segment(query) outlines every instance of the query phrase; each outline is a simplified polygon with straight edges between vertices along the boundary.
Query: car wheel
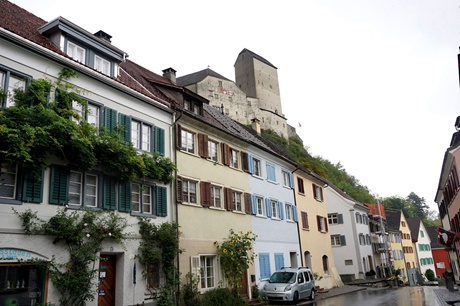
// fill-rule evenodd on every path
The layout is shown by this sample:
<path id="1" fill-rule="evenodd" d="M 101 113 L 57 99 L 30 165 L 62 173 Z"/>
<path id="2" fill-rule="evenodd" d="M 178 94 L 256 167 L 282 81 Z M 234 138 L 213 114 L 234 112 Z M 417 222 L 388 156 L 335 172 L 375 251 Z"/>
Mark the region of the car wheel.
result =
<path id="1" fill-rule="evenodd" d="M 315 299 L 315 294 L 316 296 L 315 291 L 313 288 L 311 291 L 310 299 L 313 300 Z"/>
<path id="2" fill-rule="evenodd" d="M 299 298 L 299 293 L 296 291 L 293 296 L 293 302 L 296 304 L 298 302 Z"/>

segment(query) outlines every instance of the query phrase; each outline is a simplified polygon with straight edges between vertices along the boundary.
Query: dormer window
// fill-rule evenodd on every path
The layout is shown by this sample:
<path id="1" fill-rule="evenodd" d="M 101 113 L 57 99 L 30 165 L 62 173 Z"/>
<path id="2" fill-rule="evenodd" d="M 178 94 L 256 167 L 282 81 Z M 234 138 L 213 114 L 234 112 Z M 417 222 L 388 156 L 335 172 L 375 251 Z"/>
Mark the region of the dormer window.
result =
<path id="1" fill-rule="evenodd" d="M 67 54 L 75 60 L 81 63 L 85 64 L 85 60 L 86 50 L 82 47 L 74 43 L 69 41 L 67 44 Z"/>
<path id="2" fill-rule="evenodd" d="M 95 66 L 94 68 L 98 71 L 103 73 L 107 75 L 110 75 L 110 62 L 97 55 L 95 55 Z"/>

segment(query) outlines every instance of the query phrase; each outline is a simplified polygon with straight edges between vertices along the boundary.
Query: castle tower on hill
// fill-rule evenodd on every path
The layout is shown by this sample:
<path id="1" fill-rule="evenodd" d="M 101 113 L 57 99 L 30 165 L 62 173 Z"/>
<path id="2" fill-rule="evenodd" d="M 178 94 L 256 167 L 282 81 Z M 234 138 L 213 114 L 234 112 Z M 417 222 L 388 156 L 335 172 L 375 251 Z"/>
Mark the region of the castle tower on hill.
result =
<path id="1" fill-rule="evenodd" d="M 287 120 L 282 112 L 280 93 L 277 71 L 277 68 L 264 58 L 247 49 L 243 49 L 239 54 L 234 65 L 235 71 L 235 82 L 219 74 L 208 68 L 194 73 L 177 78 L 177 84 L 186 87 L 196 93 L 208 99 L 211 105 L 222 109 L 224 113 L 233 119 L 245 125 L 250 125 L 254 119 L 258 119 L 261 129 L 271 129 L 281 136 L 287 138 L 292 135 L 295 135 L 295 129 L 287 124 Z"/>

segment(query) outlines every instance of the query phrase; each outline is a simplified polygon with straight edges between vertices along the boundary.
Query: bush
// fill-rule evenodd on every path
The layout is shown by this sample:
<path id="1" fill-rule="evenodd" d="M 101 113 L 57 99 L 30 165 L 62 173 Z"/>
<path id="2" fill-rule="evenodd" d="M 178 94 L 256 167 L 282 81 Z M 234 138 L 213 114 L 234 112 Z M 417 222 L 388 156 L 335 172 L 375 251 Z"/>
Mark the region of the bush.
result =
<path id="1" fill-rule="evenodd" d="M 217 306 L 215 305 L 224 306 L 241 306 L 245 305 L 241 295 L 235 292 L 228 288 L 217 288 L 206 292 L 202 297 L 202 306 Z"/>
<path id="2" fill-rule="evenodd" d="M 198 279 L 192 273 L 188 272 L 186 275 L 186 281 L 182 288 L 181 294 L 182 294 L 183 305 L 188 306 L 199 306 L 201 305 L 200 300 L 200 294 L 197 288 L 198 286 Z"/>
<path id="3" fill-rule="evenodd" d="M 427 269 L 425 273 L 425 275 L 428 281 L 436 281 L 436 277 L 434 271 L 430 269 Z"/>

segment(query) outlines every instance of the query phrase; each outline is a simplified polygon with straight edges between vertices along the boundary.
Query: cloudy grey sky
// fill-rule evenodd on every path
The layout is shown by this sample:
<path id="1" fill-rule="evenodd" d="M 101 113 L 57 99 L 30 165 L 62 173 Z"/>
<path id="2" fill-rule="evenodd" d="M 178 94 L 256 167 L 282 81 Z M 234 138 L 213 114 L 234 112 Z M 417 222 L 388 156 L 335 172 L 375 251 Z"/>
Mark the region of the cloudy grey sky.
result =
<path id="1" fill-rule="evenodd" d="M 263 0 L 205 1 L 201 0 L 151 1 L 88 1 L 67 2 L 59 0 L 12 0 L 18 5 L 47 21 L 61 16 L 94 33 L 103 30 L 113 36 L 112 44 L 128 53 L 131 60 L 159 74 L 164 68 L 173 67 L 179 77 L 208 67 L 234 81 L 234 63 L 240 51 L 247 48 L 265 58 L 278 68 L 283 112 L 298 132 L 311 154 L 325 158 L 335 164 L 340 162 L 346 170 L 374 193 L 382 197 L 395 195 L 405 197 L 412 191 L 421 197 L 434 209 L 434 201 L 444 154 L 450 142 L 456 117 L 460 114 L 460 104 L 457 56 L 460 44 L 460 0 L 311 0 L 271 1 Z"/>

